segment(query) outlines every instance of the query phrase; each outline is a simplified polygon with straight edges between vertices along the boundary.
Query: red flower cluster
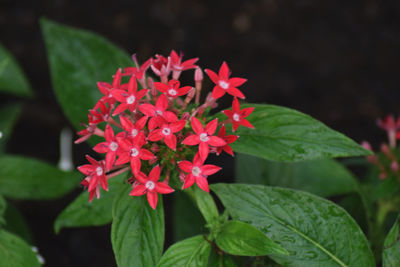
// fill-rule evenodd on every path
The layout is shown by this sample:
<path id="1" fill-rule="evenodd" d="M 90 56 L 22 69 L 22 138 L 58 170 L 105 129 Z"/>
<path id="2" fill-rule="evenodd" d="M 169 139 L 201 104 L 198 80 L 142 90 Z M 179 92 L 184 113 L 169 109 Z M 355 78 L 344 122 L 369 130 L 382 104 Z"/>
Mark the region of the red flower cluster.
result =
<path id="1" fill-rule="evenodd" d="M 101 188 L 108 190 L 107 180 L 129 170 L 132 175 L 128 180 L 133 186 L 130 196 L 146 195 L 150 205 L 154 210 L 157 204 L 158 194 L 166 194 L 175 191 L 169 184 L 181 184 L 183 189 L 190 187 L 195 183 L 204 191 L 209 192 L 207 177 L 219 171 L 220 167 L 204 163 L 210 153 L 220 154 L 224 151 L 233 156 L 233 151 L 229 145 L 239 138 L 235 135 L 226 135 L 225 124 L 232 123 L 233 132 L 241 125 L 250 128 L 254 128 L 246 118 L 255 108 L 240 109 L 238 98 L 245 99 L 244 95 L 237 87 L 245 83 L 247 79 L 237 78 L 229 78 L 230 72 L 228 65 L 223 62 L 218 75 L 207 68 L 206 72 L 215 85 L 212 92 L 207 95 L 204 103 L 200 105 L 200 95 L 202 88 L 203 73 L 196 64 L 197 58 L 182 61 L 182 56 L 173 51 L 168 57 L 157 55 L 139 66 L 134 54 L 132 58 L 136 66 L 117 70 L 111 83 L 101 82 L 97 83 L 98 88 L 103 95 L 88 114 L 89 121 L 85 129 L 79 132 L 80 137 L 75 143 L 80 143 L 95 135 L 103 137 L 104 141 L 92 148 L 97 152 L 105 155 L 105 160 L 97 161 L 87 155 L 89 164 L 77 168 L 87 177 L 81 182 L 89 190 L 89 202 L 95 195 L 99 198 Z M 216 101 L 226 93 L 234 96 L 232 110 L 222 111 L 229 118 L 223 122 L 208 117 L 209 111 L 217 106 Z M 181 86 L 179 79 L 182 71 L 195 69 L 194 81 L 195 86 Z M 160 81 L 156 82 L 145 74 L 150 68 Z M 103 123 L 104 130 L 100 129 Z"/>

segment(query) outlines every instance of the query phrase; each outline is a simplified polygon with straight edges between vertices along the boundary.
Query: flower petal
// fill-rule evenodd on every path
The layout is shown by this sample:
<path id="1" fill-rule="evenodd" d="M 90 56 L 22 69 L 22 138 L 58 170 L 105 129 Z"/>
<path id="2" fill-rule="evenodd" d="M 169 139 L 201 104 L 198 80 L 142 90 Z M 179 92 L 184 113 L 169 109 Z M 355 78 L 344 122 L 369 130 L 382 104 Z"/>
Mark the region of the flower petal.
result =
<path id="1" fill-rule="evenodd" d="M 171 193 L 175 191 L 174 189 L 173 189 L 168 185 L 162 182 L 158 182 L 157 184 L 156 182 L 156 187 L 155 189 L 158 193 L 165 194 Z"/>
<path id="2" fill-rule="evenodd" d="M 160 176 L 160 168 L 158 164 L 157 166 L 156 166 L 150 171 L 149 176 L 148 176 L 150 180 L 154 181 L 158 181 Z"/>
<path id="3" fill-rule="evenodd" d="M 228 80 L 229 76 L 229 68 L 226 62 L 224 61 L 221 66 L 219 72 L 219 78 L 222 80 Z"/>
<path id="4" fill-rule="evenodd" d="M 199 149 L 199 153 L 200 157 L 204 162 L 208 156 L 209 152 L 209 146 L 208 144 L 204 142 L 200 142 Z"/>
<path id="5" fill-rule="evenodd" d="M 243 78 L 234 77 L 234 78 L 229 79 L 229 84 L 234 87 L 236 87 L 240 86 L 246 82 L 248 80 Z"/>
<path id="6" fill-rule="evenodd" d="M 147 194 L 147 199 L 150 206 L 155 210 L 157 205 L 158 197 L 158 196 L 157 192 L 153 191 L 148 191 Z"/>
<path id="7" fill-rule="evenodd" d="M 186 175 L 183 187 L 181 188 L 184 189 L 185 189 L 193 185 L 195 181 L 195 180 L 194 176 L 190 173 L 191 174 Z"/>
<path id="8" fill-rule="evenodd" d="M 226 145 L 228 143 L 225 140 L 219 137 L 215 136 L 209 136 L 209 139 L 207 143 L 212 146 L 213 146 L 217 147 Z"/>
<path id="9" fill-rule="evenodd" d="M 213 71 L 209 69 L 205 69 L 205 71 L 211 80 L 216 84 L 218 84 L 219 80 L 219 78 L 217 74 Z"/>
<path id="10" fill-rule="evenodd" d="M 145 186 L 141 184 L 139 184 L 134 187 L 133 188 L 129 195 L 132 196 L 140 196 L 145 194 L 147 190 Z"/>
<path id="11" fill-rule="evenodd" d="M 221 170 L 223 168 L 213 165 L 206 164 L 208 165 L 203 165 L 201 168 L 201 170 L 202 174 L 206 175 L 208 175 L 206 176 L 211 175 Z"/>
<path id="12" fill-rule="evenodd" d="M 139 107 L 139 109 L 141 112 L 147 116 L 151 117 L 155 116 L 156 112 L 155 111 L 155 107 L 153 105 L 149 104 L 141 104 Z"/>
<path id="13" fill-rule="evenodd" d="M 191 135 L 187 137 L 182 141 L 182 144 L 189 145 L 191 146 L 196 145 L 200 143 L 200 140 L 198 135 Z"/>
<path id="14" fill-rule="evenodd" d="M 238 97 L 242 99 L 245 99 L 245 97 L 243 93 L 238 89 L 234 87 L 230 87 L 227 89 L 227 93 L 228 93 L 234 96 Z"/>
<path id="15" fill-rule="evenodd" d="M 166 145 L 170 148 L 175 151 L 176 149 L 177 139 L 175 135 L 174 134 L 170 134 L 170 135 L 164 137 L 164 141 Z"/>
<path id="16" fill-rule="evenodd" d="M 157 129 L 149 133 L 149 134 L 147 138 L 148 140 L 153 141 L 158 141 L 162 139 L 163 137 L 163 135 L 161 133 L 161 129 Z"/>
<path id="17" fill-rule="evenodd" d="M 211 121 L 205 126 L 205 132 L 209 135 L 213 135 L 215 133 L 218 123 L 218 119 L 215 119 Z"/>
<path id="18" fill-rule="evenodd" d="M 196 117 L 192 117 L 191 120 L 191 125 L 193 130 L 196 134 L 200 134 L 205 131 L 204 130 L 202 123 L 196 118 Z"/>
<path id="19" fill-rule="evenodd" d="M 193 165 L 190 161 L 182 161 L 178 162 L 178 164 L 179 168 L 185 172 L 190 173 L 192 169 Z"/>
<path id="20" fill-rule="evenodd" d="M 196 184 L 197 184 L 199 188 L 208 193 L 209 193 L 209 187 L 207 179 L 201 176 L 197 176 L 196 179 Z"/>
<path id="21" fill-rule="evenodd" d="M 212 95 L 214 99 L 217 99 L 223 96 L 223 95 L 227 92 L 218 85 L 216 85 L 213 89 Z"/>

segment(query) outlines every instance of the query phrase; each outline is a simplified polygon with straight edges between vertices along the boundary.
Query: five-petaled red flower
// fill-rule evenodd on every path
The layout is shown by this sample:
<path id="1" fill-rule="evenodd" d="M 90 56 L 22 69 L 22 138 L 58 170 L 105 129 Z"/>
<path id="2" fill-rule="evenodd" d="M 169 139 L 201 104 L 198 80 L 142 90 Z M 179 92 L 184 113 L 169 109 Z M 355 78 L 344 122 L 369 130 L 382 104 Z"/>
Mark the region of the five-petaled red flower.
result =
<path id="1" fill-rule="evenodd" d="M 134 183 L 132 191 L 130 193 L 131 196 L 139 196 L 147 194 L 147 199 L 150 206 L 154 209 L 156 208 L 158 200 L 158 193 L 162 194 L 166 194 L 171 193 L 174 191 L 171 187 L 166 184 L 162 182 L 158 182 L 160 175 L 160 168 L 158 164 L 157 166 L 152 169 L 148 177 L 142 172 L 138 173 L 135 177 L 139 183 Z"/>
<path id="2" fill-rule="evenodd" d="M 204 128 L 201 123 L 196 117 L 192 117 L 191 122 L 192 130 L 196 133 L 187 137 L 183 140 L 182 144 L 193 146 L 199 144 L 199 153 L 200 157 L 204 162 L 207 157 L 209 153 L 209 145 L 213 146 L 218 147 L 226 145 L 226 141 L 219 137 L 212 135 L 215 133 L 218 123 L 217 119 L 210 121 Z"/>
<path id="3" fill-rule="evenodd" d="M 235 97 L 232 104 L 232 110 L 226 110 L 222 111 L 232 122 L 232 127 L 233 131 L 236 131 L 240 124 L 241 125 L 250 128 L 254 128 L 254 126 L 246 119 L 245 118 L 250 115 L 253 111 L 254 107 L 245 108 L 241 110 L 240 111 L 240 106 L 239 101 Z"/>
<path id="4" fill-rule="evenodd" d="M 171 69 L 175 71 L 182 71 L 195 68 L 198 67 L 194 64 L 198 61 L 198 58 L 195 58 L 187 60 L 183 62 L 181 62 L 182 60 L 182 56 L 179 56 L 173 49 L 170 54 L 171 62 Z"/>
<path id="5" fill-rule="evenodd" d="M 169 122 L 165 120 L 161 123 L 161 124 L 159 129 L 153 130 L 148 136 L 148 140 L 153 141 L 158 141 L 163 139 L 166 145 L 170 148 L 175 151 L 176 149 L 177 139 L 174 133 L 176 133 L 180 131 L 184 128 L 186 122 L 185 120 L 181 120 L 176 122 Z"/>
<path id="6" fill-rule="evenodd" d="M 145 116 L 141 118 L 134 123 L 129 119 L 123 116 L 120 116 L 120 120 L 122 128 L 126 131 L 125 132 L 121 132 L 116 136 L 122 138 L 127 137 L 132 139 L 139 135 L 143 135 L 142 138 L 146 138 L 144 136 L 143 129 L 147 121 L 147 117 Z"/>
<path id="7" fill-rule="evenodd" d="M 150 160 L 155 157 L 153 153 L 146 149 L 142 148 L 142 147 L 146 142 L 143 135 L 138 134 L 135 138 L 131 139 L 125 139 L 120 141 L 120 145 L 122 152 L 119 153 L 119 157 L 117 161 L 116 160 L 116 165 L 122 164 L 130 161 L 131 166 L 133 175 L 139 172 L 141 168 L 141 160 Z"/>
<path id="8" fill-rule="evenodd" d="M 226 129 L 224 125 L 220 128 L 220 129 L 217 136 L 221 138 L 226 141 L 227 144 L 223 146 L 217 147 L 217 155 L 218 155 L 224 151 L 229 154 L 233 156 L 234 156 L 234 153 L 232 149 L 229 145 L 230 144 L 236 141 L 239 137 L 240 136 L 232 135 L 226 135 Z"/>
<path id="9" fill-rule="evenodd" d="M 150 104 L 143 104 L 139 106 L 139 110 L 144 114 L 150 118 L 148 125 L 149 130 L 153 130 L 154 129 L 160 124 L 162 124 L 164 118 L 165 120 L 173 122 L 178 120 L 177 116 L 172 112 L 167 110 L 168 105 L 168 101 L 167 97 L 163 94 L 158 97 L 155 106 L 154 106 Z"/>
<path id="10" fill-rule="evenodd" d="M 106 168 L 109 171 L 115 162 L 119 147 L 117 139 L 114 134 L 114 132 L 111 126 L 110 125 L 106 125 L 105 132 L 105 138 L 106 142 L 102 142 L 96 145 L 93 149 L 95 151 L 99 153 L 107 153 L 105 158 Z"/>
<path id="11" fill-rule="evenodd" d="M 245 97 L 243 93 L 239 89 L 235 88 L 241 85 L 247 81 L 247 79 L 235 77 L 233 78 L 229 78 L 230 74 L 230 71 L 225 61 L 221 66 L 218 75 L 211 70 L 207 69 L 205 71 L 212 81 L 216 84 L 213 90 L 212 94 L 214 99 L 217 99 L 221 97 L 226 93 L 244 99 Z"/>
<path id="12" fill-rule="evenodd" d="M 101 197 L 100 196 L 100 186 L 106 191 L 108 191 L 108 187 L 107 178 L 105 174 L 106 173 L 105 164 L 105 160 L 97 161 L 88 155 L 86 155 L 86 159 L 91 163 L 77 167 L 79 168 L 77 169 L 87 177 L 80 183 L 84 186 L 88 186 L 89 196 L 89 201 L 91 201 L 96 193 L 97 198 Z"/>
<path id="13" fill-rule="evenodd" d="M 127 91 L 120 89 L 116 89 L 112 90 L 112 96 L 120 102 L 119 106 L 114 110 L 113 115 L 113 116 L 118 114 L 126 110 L 127 109 L 132 112 L 135 110 L 138 102 L 148 91 L 148 89 L 143 89 L 139 91 L 137 91 L 137 83 L 136 79 L 133 75 L 129 81 L 128 87 Z"/>
<path id="14" fill-rule="evenodd" d="M 207 179 L 207 176 L 211 175 L 219 171 L 221 168 L 217 166 L 213 165 L 204 165 L 204 161 L 201 158 L 198 152 L 194 158 L 193 163 L 189 161 L 182 161 L 178 162 L 178 165 L 181 170 L 188 173 L 185 177 L 183 189 L 185 189 L 191 186 L 196 182 L 199 188 L 209 193 L 209 187 Z"/>
<path id="15" fill-rule="evenodd" d="M 166 94 L 169 97 L 173 98 L 177 98 L 178 96 L 182 96 L 188 93 L 192 88 L 191 86 L 185 86 L 179 89 L 180 83 L 178 80 L 175 80 L 173 79 L 168 82 L 168 85 L 165 84 L 160 82 L 154 82 L 154 85 L 158 91 L 159 90 L 162 93 Z"/>

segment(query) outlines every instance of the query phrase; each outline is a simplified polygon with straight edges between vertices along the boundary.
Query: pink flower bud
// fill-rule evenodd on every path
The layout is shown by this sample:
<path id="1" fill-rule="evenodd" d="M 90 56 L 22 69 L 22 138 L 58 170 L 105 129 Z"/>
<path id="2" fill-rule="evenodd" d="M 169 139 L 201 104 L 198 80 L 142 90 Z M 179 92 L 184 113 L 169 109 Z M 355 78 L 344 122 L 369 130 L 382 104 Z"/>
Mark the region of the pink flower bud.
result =
<path id="1" fill-rule="evenodd" d="M 198 68 L 197 67 L 195 71 L 194 80 L 197 82 L 201 82 L 203 79 L 203 73 L 200 67 L 199 67 Z"/>
<path id="2" fill-rule="evenodd" d="M 390 167 L 393 172 L 397 172 L 399 170 L 399 166 L 397 162 L 395 161 L 392 162 Z"/>

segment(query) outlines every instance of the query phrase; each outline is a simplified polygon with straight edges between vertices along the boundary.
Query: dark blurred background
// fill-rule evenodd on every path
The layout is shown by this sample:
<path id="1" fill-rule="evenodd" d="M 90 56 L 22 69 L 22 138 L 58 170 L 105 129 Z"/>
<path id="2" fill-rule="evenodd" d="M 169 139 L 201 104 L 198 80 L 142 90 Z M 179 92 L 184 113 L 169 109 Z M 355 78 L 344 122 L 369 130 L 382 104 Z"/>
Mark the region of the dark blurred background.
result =
<path id="1" fill-rule="evenodd" d="M 90 30 L 102 35 L 130 53 L 137 53 L 139 60 L 144 60 L 156 53 L 167 55 L 171 49 L 184 52 L 185 58 L 200 57 L 199 65 L 216 70 L 225 59 L 235 75 L 249 80 L 242 88 L 249 102 L 261 102 L 281 105 L 297 109 L 322 121 L 334 129 L 342 132 L 359 142 L 369 139 L 375 147 L 385 138 L 385 134 L 375 126 L 375 119 L 390 113 L 399 115 L 400 94 L 399 85 L 400 80 L 398 64 L 400 60 L 400 1 L 394 0 L 381 1 L 375 0 L 329 1 L 305 0 L 199 1 L 182 0 L 164 1 L 104 1 L 102 7 L 99 1 L 38 0 L 34 1 L 21 0 L 17 1 L 0 0 L 0 41 L 17 59 L 27 76 L 36 94 L 35 99 L 25 101 L 25 107 L 8 147 L 8 152 L 33 156 L 55 163 L 59 160 L 58 142 L 60 129 L 69 125 L 58 105 L 52 91 L 49 71 L 43 39 L 40 30 L 38 20 L 42 16 L 67 25 Z M 33 232 L 35 243 L 50 266 L 115 266 L 109 236 L 110 227 L 64 230 L 58 235 L 53 234 L 52 225 L 55 216 L 80 192 L 76 192 L 62 199 L 52 202 L 16 203 L 23 211 Z M 82 163 L 87 146 L 81 145 L 74 148 L 76 164 Z M 225 177 L 232 177 L 232 168 L 226 168 Z M 2 102 L 10 100 L 1 94 Z"/>

